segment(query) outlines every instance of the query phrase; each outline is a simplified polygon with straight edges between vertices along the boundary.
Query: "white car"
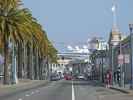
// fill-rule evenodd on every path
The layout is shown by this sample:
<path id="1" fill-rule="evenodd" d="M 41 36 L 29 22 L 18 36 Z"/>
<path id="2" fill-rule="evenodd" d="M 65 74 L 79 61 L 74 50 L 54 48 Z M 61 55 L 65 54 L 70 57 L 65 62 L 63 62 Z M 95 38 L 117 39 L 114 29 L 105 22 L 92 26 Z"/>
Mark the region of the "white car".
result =
<path id="1" fill-rule="evenodd" d="M 84 75 L 79 75 L 77 78 L 81 80 L 85 80 L 86 79 Z"/>

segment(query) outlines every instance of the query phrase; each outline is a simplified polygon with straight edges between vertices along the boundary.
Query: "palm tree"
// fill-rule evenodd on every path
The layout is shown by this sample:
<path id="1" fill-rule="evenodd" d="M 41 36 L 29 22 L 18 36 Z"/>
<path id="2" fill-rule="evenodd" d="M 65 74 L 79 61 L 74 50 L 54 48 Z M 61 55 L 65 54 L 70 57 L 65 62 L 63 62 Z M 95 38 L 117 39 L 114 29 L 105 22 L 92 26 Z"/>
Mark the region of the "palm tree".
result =
<path id="1" fill-rule="evenodd" d="M 29 10 L 25 9 L 21 8 L 23 9 L 18 8 L 18 7 L 20 3 L 20 1 L 18 0 L 0 0 L 0 34 L 2 37 L 3 42 L 4 46 L 4 55 L 5 59 L 4 64 L 4 84 L 9 84 L 9 40 L 11 37 L 11 40 L 20 41 L 20 39 L 22 39 L 26 38 L 30 39 L 30 38 L 32 35 L 30 31 L 31 29 L 31 21 L 34 20 L 30 13 L 29 14 Z"/>
<path id="2" fill-rule="evenodd" d="M 56 63 L 57 63 L 57 52 L 58 52 L 55 48 L 50 42 L 49 44 L 48 55 L 51 60 L 51 62 Z"/>
<path id="3" fill-rule="evenodd" d="M 0 39 L 0 53 L 2 53 L 3 43 L 1 36 Z"/>
<path id="4" fill-rule="evenodd" d="M 33 33 L 36 33 L 34 34 L 33 35 L 33 42 L 34 46 L 33 44 L 34 50 L 33 49 L 34 53 L 32 54 L 34 54 L 36 59 L 35 58 L 36 62 L 35 60 L 36 63 L 34 68 L 36 71 L 35 70 L 35 75 L 36 79 L 42 79 L 41 76 L 42 76 L 43 62 L 48 53 L 47 54 L 48 44 L 48 39 L 45 31 L 44 31 L 39 23 L 36 22 L 38 21 L 34 21 L 32 24 L 33 28 Z M 35 52 L 36 50 L 36 54 Z"/>
<path id="5" fill-rule="evenodd" d="M 22 6 L 21 0 L 0 0 L 0 35 L 2 38 L 4 49 L 4 54 L 5 58 L 4 65 L 4 84 L 9 84 L 9 68 L 10 70 L 9 63 L 9 38 L 18 48 L 18 61 L 19 77 L 22 77 L 22 63 L 24 63 L 27 61 L 22 61 L 22 58 L 28 57 L 29 57 L 27 62 L 28 64 L 29 65 L 24 64 L 25 68 L 26 66 L 28 70 L 28 76 L 31 80 L 32 79 L 33 73 L 33 51 L 37 50 L 37 55 L 34 51 L 34 53 L 37 57 L 36 61 L 40 59 L 40 63 L 42 63 L 43 59 L 47 58 L 49 56 L 50 59 L 52 59 L 52 61 L 56 61 L 56 55 L 57 51 L 56 50 L 51 44 L 47 37 L 45 30 L 44 32 L 41 26 L 37 21 L 34 17 L 33 19 L 31 12 L 27 9 L 20 7 L 21 6 Z M 26 52 L 23 52 L 23 47 Z M 41 67 L 36 67 L 38 68 L 36 69 L 40 68 L 41 71 Z M 23 53 L 25 56 L 23 57 L 22 56 Z M 28 53 L 28 52 L 30 52 L 29 56 Z M 37 61 L 37 65 L 39 66 L 38 63 Z M 41 64 L 40 66 L 42 66 Z"/>

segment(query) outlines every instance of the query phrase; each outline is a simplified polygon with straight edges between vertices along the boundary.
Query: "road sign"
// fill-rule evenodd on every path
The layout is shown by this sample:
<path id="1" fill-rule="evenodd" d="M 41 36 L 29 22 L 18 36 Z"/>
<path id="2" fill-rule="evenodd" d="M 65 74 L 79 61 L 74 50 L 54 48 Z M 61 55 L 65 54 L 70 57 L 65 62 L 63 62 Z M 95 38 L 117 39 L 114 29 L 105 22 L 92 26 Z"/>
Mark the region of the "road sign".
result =
<path id="1" fill-rule="evenodd" d="M 0 65 L 4 63 L 4 58 L 0 53 Z"/>
<path id="2" fill-rule="evenodd" d="M 130 55 L 129 54 L 125 54 L 124 57 L 124 62 L 126 63 L 130 63 Z"/>
<path id="3" fill-rule="evenodd" d="M 124 60 L 124 57 L 121 53 L 119 56 L 118 54 L 118 62 L 119 64 L 123 64 Z"/>

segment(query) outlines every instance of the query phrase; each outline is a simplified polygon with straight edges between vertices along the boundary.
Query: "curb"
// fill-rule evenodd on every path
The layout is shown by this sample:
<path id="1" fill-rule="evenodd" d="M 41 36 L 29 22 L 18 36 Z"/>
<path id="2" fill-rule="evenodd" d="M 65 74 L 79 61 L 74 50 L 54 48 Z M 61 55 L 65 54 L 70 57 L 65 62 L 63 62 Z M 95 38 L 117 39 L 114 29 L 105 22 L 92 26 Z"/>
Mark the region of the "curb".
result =
<path id="1" fill-rule="evenodd" d="M 110 87 L 110 89 L 111 89 L 122 92 L 123 93 L 127 94 L 131 94 L 131 92 L 127 90 L 122 89 L 113 87 Z"/>
<path id="2" fill-rule="evenodd" d="M 119 88 L 117 88 L 112 86 L 109 88 L 107 89 L 110 89 L 121 92 L 122 93 L 130 95 L 133 95 L 133 91 L 131 90 L 127 90 Z M 106 85 L 102 83 L 97 81 L 92 81 L 97 84 L 97 83 L 101 84 L 98 86 L 106 87 L 103 85 Z"/>
<path id="3" fill-rule="evenodd" d="M 35 85 L 31 86 L 30 85 L 32 84 L 29 84 L 23 85 L 27 88 L 22 88 L 22 87 L 18 89 L 15 90 L 17 91 L 11 91 L 13 92 L 6 93 L 2 95 L 0 95 L 0 98 L 3 100 L 7 98 L 13 96 L 11 95 L 22 93 L 20 92 L 25 92 L 32 89 L 38 88 L 44 86 L 45 86 L 50 83 L 52 83 L 50 81 L 46 81 L 46 82 L 38 84 L 39 85 Z M 27 87 L 29 86 L 30 86 L 31 87 Z M 34 84 L 35 84 L 35 83 L 34 82 Z"/>
<path id="4" fill-rule="evenodd" d="M 121 92 L 125 94 L 128 94 L 133 95 L 133 91 L 129 90 L 125 90 L 125 89 L 118 88 L 111 86 L 110 89 L 115 90 Z M 101 84 L 99 85 L 104 87 L 104 84 L 103 83 L 99 83 Z"/>

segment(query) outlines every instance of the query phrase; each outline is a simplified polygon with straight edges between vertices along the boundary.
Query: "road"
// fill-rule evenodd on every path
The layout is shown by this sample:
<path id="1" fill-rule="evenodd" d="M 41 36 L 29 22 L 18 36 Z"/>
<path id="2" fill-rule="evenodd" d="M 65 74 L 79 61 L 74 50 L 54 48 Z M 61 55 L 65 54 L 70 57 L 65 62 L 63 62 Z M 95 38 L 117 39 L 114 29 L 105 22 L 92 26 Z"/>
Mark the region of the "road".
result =
<path id="1" fill-rule="evenodd" d="M 46 86 L 40 88 L 32 89 L 31 90 L 20 93 L 15 94 L 4 99 L 3 100 L 112 100 L 116 98 L 118 99 L 116 100 L 132 100 L 133 98 L 133 97 L 127 96 L 124 94 L 120 93 L 120 92 L 109 89 L 107 89 L 103 87 L 97 86 L 99 85 L 91 82 L 83 81 L 68 81 L 62 80 L 60 81 L 56 81 L 51 83 Z M 123 99 L 123 97 L 128 97 L 128 99 Z M 1 100 L 3 99 L 0 99 Z"/>

